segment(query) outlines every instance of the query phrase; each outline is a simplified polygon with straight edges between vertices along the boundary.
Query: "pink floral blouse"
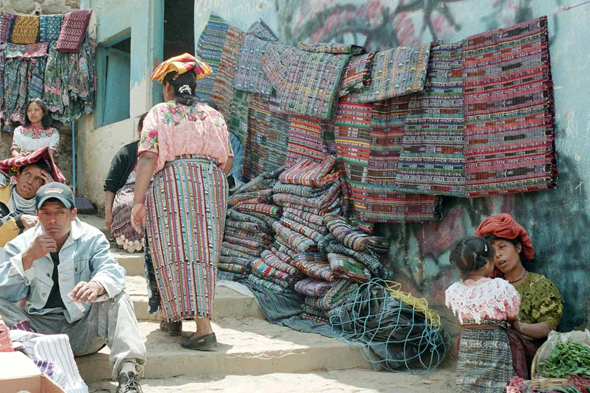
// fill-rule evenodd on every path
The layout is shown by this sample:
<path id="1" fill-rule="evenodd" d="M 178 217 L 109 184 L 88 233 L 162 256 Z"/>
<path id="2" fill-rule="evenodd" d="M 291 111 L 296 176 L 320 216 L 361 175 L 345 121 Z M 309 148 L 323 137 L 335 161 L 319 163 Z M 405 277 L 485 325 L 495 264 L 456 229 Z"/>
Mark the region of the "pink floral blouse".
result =
<path id="1" fill-rule="evenodd" d="M 206 156 L 214 160 L 220 168 L 224 169 L 229 157 L 233 157 L 227 126 L 222 115 L 211 107 L 203 104 L 196 104 L 192 106 L 185 106 L 171 101 L 156 105 L 150 111 L 144 121 L 138 153 L 149 152 L 157 154 L 158 158 L 154 172 L 162 170 L 166 162 L 172 161 L 182 155 L 199 155 Z"/>
<path id="2" fill-rule="evenodd" d="M 462 324 L 464 319 L 473 319 L 479 324 L 482 319 L 496 320 L 501 321 L 518 316 L 520 304 L 520 296 L 516 289 L 505 280 L 500 278 L 492 279 L 488 278 L 484 278 L 477 281 L 470 280 L 460 281 L 453 284 L 447 289 L 445 294 L 447 307 L 451 308 Z"/>

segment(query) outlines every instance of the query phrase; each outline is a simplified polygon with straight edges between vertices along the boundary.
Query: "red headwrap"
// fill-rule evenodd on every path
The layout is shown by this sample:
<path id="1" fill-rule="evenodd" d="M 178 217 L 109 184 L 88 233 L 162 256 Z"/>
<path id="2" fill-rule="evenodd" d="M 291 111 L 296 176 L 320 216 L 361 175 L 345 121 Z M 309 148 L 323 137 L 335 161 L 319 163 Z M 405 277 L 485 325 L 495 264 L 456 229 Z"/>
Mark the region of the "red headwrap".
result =
<path id="1" fill-rule="evenodd" d="M 534 260 L 534 248 L 531 240 L 527 232 L 510 214 L 503 213 L 489 217 L 482 221 L 476 231 L 475 236 L 479 236 L 484 237 L 490 234 L 500 238 L 510 239 L 510 240 L 518 238 L 522 246 L 523 253 L 528 260 Z"/>
<path id="2" fill-rule="evenodd" d="M 53 172 L 53 179 L 57 182 L 66 184 L 66 179 L 55 163 L 49 152 L 49 147 L 45 147 L 32 153 L 25 157 L 16 157 L 0 161 L 0 171 L 9 177 L 15 174 L 18 170 L 21 166 L 32 164 L 44 159 L 49 165 Z"/>

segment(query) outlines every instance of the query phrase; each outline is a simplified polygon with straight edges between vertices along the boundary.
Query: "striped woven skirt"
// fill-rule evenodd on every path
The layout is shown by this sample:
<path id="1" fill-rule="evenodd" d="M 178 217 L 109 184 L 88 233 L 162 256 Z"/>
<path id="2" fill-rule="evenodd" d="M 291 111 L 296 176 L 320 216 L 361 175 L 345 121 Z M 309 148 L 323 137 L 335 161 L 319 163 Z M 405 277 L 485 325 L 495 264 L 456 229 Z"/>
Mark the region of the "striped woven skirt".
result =
<path id="1" fill-rule="evenodd" d="M 212 161 L 202 156 L 183 156 L 169 163 L 154 176 L 152 186 L 147 195 L 147 232 L 155 275 L 162 301 L 161 310 L 169 321 L 175 321 L 212 316 L 218 260 L 220 256 L 225 221 L 227 201 L 227 184 L 223 171 Z"/>
<path id="2" fill-rule="evenodd" d="M 511 351 L 506 331 L 500 328 L 495 329 L 465 329 L 461 331 L 459 348 L 458 361 L 456 373 L 457 377 L 457 392 L 484 393 L 500 393 L 504 391 L 514 373 L 512 365 Z"/>

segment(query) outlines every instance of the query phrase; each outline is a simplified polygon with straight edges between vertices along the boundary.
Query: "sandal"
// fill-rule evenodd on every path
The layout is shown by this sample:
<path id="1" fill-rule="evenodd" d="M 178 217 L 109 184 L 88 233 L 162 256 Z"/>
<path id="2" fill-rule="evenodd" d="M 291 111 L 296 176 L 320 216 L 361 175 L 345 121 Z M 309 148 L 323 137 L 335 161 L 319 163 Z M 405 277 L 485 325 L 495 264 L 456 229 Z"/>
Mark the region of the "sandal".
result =
<path id="1" fill-rule="evenodd" d="M 179 336 L 181 336 L 182 332 L 182 321 L 175 322 L 171 322 L 161 321 L 160 324 L 160 330 L 169 332 L 169 335 L 174 337 Z"/>
<path id="2" fill-rule="evenodd" d="M 193 339 L 190 338 L 190 336 L 183 336 L 181 340 L 181 346 L 184 348 L 193 350 L 208 351 L 212 350 L 216 348 L 217 344 L 215 333 L 211 333 L 209 334 L 203 335 Z"/>

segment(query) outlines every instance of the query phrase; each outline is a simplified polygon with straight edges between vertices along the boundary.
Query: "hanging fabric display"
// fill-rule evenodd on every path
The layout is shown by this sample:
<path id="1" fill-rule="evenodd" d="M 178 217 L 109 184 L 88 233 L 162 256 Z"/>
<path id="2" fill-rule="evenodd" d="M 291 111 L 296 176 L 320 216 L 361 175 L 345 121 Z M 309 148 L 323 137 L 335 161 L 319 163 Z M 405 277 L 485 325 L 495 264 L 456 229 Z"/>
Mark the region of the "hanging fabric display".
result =
<path id="1" fill-rule="evenodd" d="M 64 18 L 64 14 L 59 14 L 55 15 L 41 15 L 39 23 L 39 42 L 49 42 L 58 41 L 61 30 L 62 25 Z"/>
<path id="2" fill-rule="evenodd" d="M 73 53 L 78 52 L 86 34 L 87 27 L 91 16 L 92 10 L 82 10 L 78 11 L 70 12 L 65 15 L 59 37 L 57 43 L 56 50 L 62 52 L 68 52 Z"/>
<path id="3" fill-rule="evenodd" d="M 33 15 L 18 15 L 15 20 L 12 30 L 11 39 L 12 43 L 19 44 L 33 44 L 37 42 L 37 38 L 39 34 L 39 16 Z"/>
<path id="4" fill-rule="evenodd" d="M 11 42 L 11 34 L 13 25 L 17 15 L 16 15 L 2 11 L 0 11 L 0 42 Z"/>
<path id="5" fill-rule="evenodd" d="M 210 66 L 212 73 L 199 81 L 197 84 L 195 95 L 199 102 L 208 102 L 211 98 L 211 94 L 219 68 L 224 45 L 227 34 L 230 25 L 223 19 L 215 14 L 211 14 L 210 18 L 201 35 L 197 44 L 196 53 L 198 58 L 206 63 Z"/>

